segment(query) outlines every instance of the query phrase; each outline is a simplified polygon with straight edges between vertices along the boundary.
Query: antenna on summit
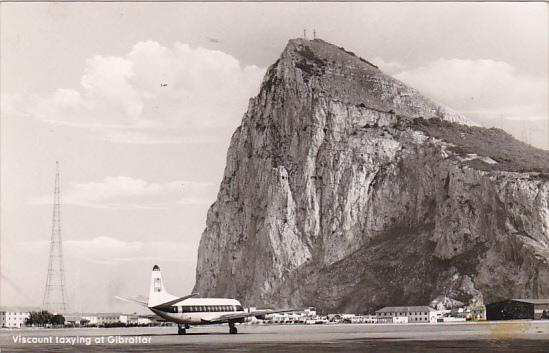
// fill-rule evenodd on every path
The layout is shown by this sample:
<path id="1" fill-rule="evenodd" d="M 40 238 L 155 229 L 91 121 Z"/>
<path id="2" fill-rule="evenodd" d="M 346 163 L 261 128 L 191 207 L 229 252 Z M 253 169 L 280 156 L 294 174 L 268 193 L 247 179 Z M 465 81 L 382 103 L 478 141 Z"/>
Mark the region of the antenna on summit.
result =
<path id="1" fill-rule="evenodd" d="M 313 29 L 313 40 L 316 39 L 316 29 Z"/>
<path id="2" fill-rule="evenodd" d="M 307 39 L 306 30 L 305 28 L 303 31 L 304 37 L 303 35 L 304 39 Z"/>

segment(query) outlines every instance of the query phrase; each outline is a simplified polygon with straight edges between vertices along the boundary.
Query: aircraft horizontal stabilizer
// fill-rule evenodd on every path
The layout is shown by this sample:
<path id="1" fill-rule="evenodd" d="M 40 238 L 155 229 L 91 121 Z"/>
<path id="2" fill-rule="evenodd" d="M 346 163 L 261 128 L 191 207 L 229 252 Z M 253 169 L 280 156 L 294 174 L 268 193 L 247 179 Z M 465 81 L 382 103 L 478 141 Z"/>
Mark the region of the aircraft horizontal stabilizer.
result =
<path id="1" fill-rule="evenodd" d="M 174 299 L 160 304 L 155 305 L 153 308 L 158 308 L 163 307 L 170 306 L 184 300 L 189 298 L 198 296 L 200 294 L 196 293 L 194 293 L 189 295 Z"/>
<path id="2" fill-rule="evenodd" d="M 127 298 L 118 296 L 115 296 L 115 298 L 120 300 L 137 304 L 144 307 L 148 308 L 148 306 L 146 302 L 141 301 L 134 299 Z"/>

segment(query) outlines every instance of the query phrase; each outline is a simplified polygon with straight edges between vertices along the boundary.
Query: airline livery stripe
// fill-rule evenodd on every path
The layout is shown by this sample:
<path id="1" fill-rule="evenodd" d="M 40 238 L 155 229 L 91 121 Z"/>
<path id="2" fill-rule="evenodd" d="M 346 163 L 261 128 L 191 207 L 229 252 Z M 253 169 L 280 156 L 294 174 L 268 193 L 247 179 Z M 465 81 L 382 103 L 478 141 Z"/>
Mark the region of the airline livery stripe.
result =
<path id="1" fill-rule="evenodd" d="M 240 311 L 244 311 L 241 305 L 194 305 L 190 306 L 175 306 L 157 307 L 156 309 L 164 312 L 171 313 L 176 313 L 181 312 L 179 313 L 194 312 L 227 312 Z"/>

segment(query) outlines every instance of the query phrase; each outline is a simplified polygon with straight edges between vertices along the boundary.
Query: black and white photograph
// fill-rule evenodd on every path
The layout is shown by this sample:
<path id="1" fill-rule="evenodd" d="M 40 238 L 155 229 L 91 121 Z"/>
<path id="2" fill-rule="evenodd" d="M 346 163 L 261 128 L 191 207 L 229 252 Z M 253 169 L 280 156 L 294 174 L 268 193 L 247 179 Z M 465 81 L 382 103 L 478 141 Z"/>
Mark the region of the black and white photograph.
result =
<path id="1" fill-rule="evenodd" d="M 479 352 L 549 353 L 549 5 L 545 2 L 364 2 L 2 1 L 0 11 L 0 352 L 161 352 L 446 353 Z"/>

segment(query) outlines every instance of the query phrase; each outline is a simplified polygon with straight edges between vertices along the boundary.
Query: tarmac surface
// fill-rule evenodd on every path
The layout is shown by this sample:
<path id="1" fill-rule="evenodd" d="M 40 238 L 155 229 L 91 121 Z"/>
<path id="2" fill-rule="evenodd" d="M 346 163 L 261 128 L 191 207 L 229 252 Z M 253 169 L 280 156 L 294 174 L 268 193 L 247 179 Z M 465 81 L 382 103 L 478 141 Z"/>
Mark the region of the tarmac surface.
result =
<path id="1" fill-rule="evenodd" d="M 426 324 L 409 324 L 391 325 L 387 324 L 295 325 L 238 325 L 238 335 L 229 335 L 227 325 L 193 327 L 187 331 L 188 335 L 177 335 L 177 327 L 113 328 L 35 329 L 0 329 L 0 352 L 220 352 L 303 352 L 307 353 L 320 352 L 403 352 L 441 353 L 468 352 L 508 352 L 549 353 L 549 321 L 507 321 L 501 322 Z"/>

